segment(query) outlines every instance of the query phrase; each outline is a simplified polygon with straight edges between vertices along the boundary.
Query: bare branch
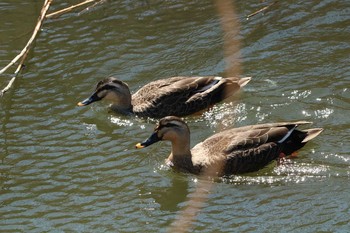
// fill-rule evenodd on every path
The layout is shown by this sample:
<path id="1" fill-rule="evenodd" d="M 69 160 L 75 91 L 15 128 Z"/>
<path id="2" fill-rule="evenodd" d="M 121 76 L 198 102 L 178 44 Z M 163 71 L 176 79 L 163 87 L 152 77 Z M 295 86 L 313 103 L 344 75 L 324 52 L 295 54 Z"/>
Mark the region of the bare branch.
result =
<path id="1" fill-rule="evenodd" d="M 51 13 L 45 16 L 48 18 L 62 14 L 70 11 L 76 8 L 87 4 L 93 2 L 97 0 L 87 0 L 78 4 L 74 5 L 71 6 L 55 12 Z"/>
<path id="2" fill-rule="evenodd" d="M 42 8 L 41 13 L 39 17 L 36 25 L 34 29 L 33 33 L 31 37 L 24 48 L 22 50 L 9 64 L 0 71 L 0 75 L 1 74 L 5 71 L 11 66 L 15 64 L 19 59 L 21 59 L 20 63 L 17 68 L 14 75 L 7 86 L 1 91 L 0 96 L 1 97 L 4 93 L 10 89 L 14 82 L 17 76 L 23 68 L 24 66 L 24 62 L 35 39 L 40 29 L 45 18 L 45 16 L 53 0 L 45 0 L 44 4 Z"/>
<path id="3" fill-rule="evenodd" d="M 1 74 L 6 71 L 9 67 L 16 63 L 25 53 L 26 51 L 30 49 L 30 47 L 34 40 L 40 28 L 42 23 L 45 16 L 45 15 L 42 14 L 45 13 L 46 15 L 46 12 L 49 7 L 52 0 L 45 0 L 45 2 L 41 12 L 41 16 L 39 18 L 36 26 L 32 35 L 32 36 L 23 49 L 8 65 L 1 70 L 0 69 L 0 74 Z"/>
<path id="4" fill-rule="evenodd" d="M 85 9 L 80 12 L 79 11 L 79 15 L 88 11 L 90 11 L 90 10 L 98 5 L 103 3 L 107 1 L 108 0 L 100 0 L 96 2 L 90 6 L 86 7 Z"/>

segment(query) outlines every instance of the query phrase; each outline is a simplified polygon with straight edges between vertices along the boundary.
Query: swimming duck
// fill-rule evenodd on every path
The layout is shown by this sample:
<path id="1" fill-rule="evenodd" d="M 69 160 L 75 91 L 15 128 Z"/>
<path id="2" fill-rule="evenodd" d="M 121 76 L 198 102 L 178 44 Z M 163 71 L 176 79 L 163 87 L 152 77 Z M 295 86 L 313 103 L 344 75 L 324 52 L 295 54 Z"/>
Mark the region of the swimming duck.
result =
<path id="1" fill-rule="evenodd" d="M 157 80 L 147 84 L 132 95 L 127 84 L 114 77 L 109 77 L 99 82 L 96 87 L 95 92 L 88 98 L 78 103 L 78 106 L 84 106 L 103 99 L 112 100 L 111 109 L 124 114 L 133 114 L 145 117 L 160 118 L 168 115 L 183 116 L 192 114 L 207 108 L 220 101 L 232 95 L 245 85 L 250 81 L 249 77 L 240 79 L 233 77 L 224 78 L 222 77 L 206 76 L 204 77 L 174 77 L 166 79 Z"/>
<path id="2" fill-rule="evenodd" d="M 166 164 L 178 170 L 196 174 L 210 171 L 210 175 L 220 176 L 227 175 L 244 173 L 256 171 L 262 168 L 280 156 L 288 156 L 300 149 L 309 141 L 322 132 L 323 128 L 318 128 L 303 130 L 298 130 L 297 126 L 312 123 L 305 121 L 274 123 L 253 125 L 230 129 L 221 132 L 213 135 L 195 146 L 190 151 L 190 130 L 186 123 L 178 117 L 170 116 L 161 119 L 156 126 L 152 135 L 145 141 L 136 145 L 136 148 L 143 148 L 161 140 L 170 141 L 172 145 L 171 154 L 166 160 Z"/>

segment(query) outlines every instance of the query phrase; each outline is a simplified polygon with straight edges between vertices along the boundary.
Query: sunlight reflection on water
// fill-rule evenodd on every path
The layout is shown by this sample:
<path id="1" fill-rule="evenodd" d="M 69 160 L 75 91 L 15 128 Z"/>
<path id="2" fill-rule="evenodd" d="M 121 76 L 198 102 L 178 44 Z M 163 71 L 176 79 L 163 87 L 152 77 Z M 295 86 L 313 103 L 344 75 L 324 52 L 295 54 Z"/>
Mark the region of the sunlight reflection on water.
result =
<path id="1" fill-rule="evenodd" d="M 1 213 L 0 225 L 3 232 L 81 231 L 106 232 L 155 232 L 164 230 L 177 218 L 180 207 L 188 205 L 187 197 L 194 196 L 193 191 L 201 179 L 196 176 L 172 171 L 164 162 L 170 151 L 170 145 L 163 142 L 146 150 L 135 150 L 135 144 L 147 138 L 154 128 L 155 120 L 115 115 L 109 112 L 106 101 L 80 108 L 75 106 L 78 101 L 90 94 L 97 81 L 110 75 L 116 75 L 128 83 L 132 91 L 158 78 L 179 75 L 223 75 L 225 67 L 223 44 L 225 33 L 221 30 L 218 16 L 212 1 L 103 1 L 101 5 L 80 14 L 76 10 L 59 18 L 46 21 L 35 45 L 28 57 L 28 64 L 11 91 L 1 101 L 0 155 Z M 186 117 L 194 144 L 223 129 L 260 123 L 301 120 L 314 121 L 313 127 L 324 127 L 324 132 L 301 150 L 304 155 L 280 165 L 271 164 L 258 172 L 228 177 L 213 181 L 213 188 L 194 223 L 194 232 L 220 232 L 224 231 L 243 232 L 349 232 L 349 183 L 350 176 L 349 137 L 349 39 L 347 1 L 280 1 L 263 14 L 241 21 L 241 47 L 243 75 L 253 78 L 240 94 L 239 103 L 222 102 L 203 114 Z M 14 57 L 26 42 L 40 12 L 41 2 L 32 0 L 16 1 L 5 0 L 2 4 L 0 17 L 4 22 L 0 27 L 1 46 L 0 60 L 3 66 Z M 266 1 L 236 1 L 241 19 L 264 5 Z M 69 5 L 66 1 L 58 0 L 52 5 L 57 9 Z M 11 76 L 3 73 L 0 83 L 3 87 Z"/>
<path id="2" fill-rule="evenodd" d="M 115 124 L 119 126 L 133 126 L 134 124 L 132 120 L 126 119 L 122 119 L 118 117 L 113 117 L 115 116 L 111 117 L 110 116 L 110 121 Z M 143 127 L 144 129 L 144 126 Z"/>
<path id="3" fill-rule="evenodd" d="M 241 122 L 245 120 L 247 117 L 246 105 L 243 103 L 238 104 L 231 102 L 227 103 L 224 103 L 213 106 L 210 110 L 204 113 L 203 112 L 203 117 L 208 123 L 210 127 L 215 129 L 219 126 L 225 129 L 233 127 L 237 122 Z"/>

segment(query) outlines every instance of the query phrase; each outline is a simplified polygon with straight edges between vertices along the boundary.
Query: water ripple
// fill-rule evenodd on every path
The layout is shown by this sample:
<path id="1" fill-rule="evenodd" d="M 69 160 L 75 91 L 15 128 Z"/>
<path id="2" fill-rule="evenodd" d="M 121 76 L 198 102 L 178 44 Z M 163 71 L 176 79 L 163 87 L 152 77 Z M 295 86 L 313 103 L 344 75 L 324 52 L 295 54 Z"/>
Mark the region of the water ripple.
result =
<path id="1" fill-rule="evenodd" d="M 313 127 L 324 127 L 324 132 L 300 151 L 300 156 L 281 165 L 272 164 L 258 172 L 215 180 L 212 189 L 194 193 L 201 180 L 198 176 L 175 172 L 164 166 L 164 160 L 169 154 L 169 143 L 160 143 L 144 150 L 135 150 L 134 145 L 148 137 L 154 128 L 154 120 L 120 116 L 108 112 L 108 103 L 102 101 L 79 109 L 75 103 L 91 94 L 97 81 L 109 75 L 115 75 L 127 82 L 133 92 L 146 83 L 160 78 L 178 75 L 220 75 L 224 73 L 223 36 L 216 10 L 211 1 L 117 1 L 106 1 L 97 7 L 81 12 L 72 12 L 56 19 L 47 20 L 27 60 L 26 69 L 16 81 L 14 88 L 1 99 L 0 110 L 1 123 L 0 138 L 0 223 L 2 232 L 74 231 L 81 232 L 114 232 L 165 231 L 180 214 L 182 209 L 192 203 L 202 208 L 193 224 L 193 232 L 220 232 L 225 231 L 248 232 L 284 232 L 347 231 L 349 227 L 348 215 L 349 211 L 349 125 L 347 114 L 349 107 L 349 18 L 347 2 L 323 0 L 319 2 L 278 3 L 262 14 L 241 21 L 242 60 L 245 75 L 254 77 L 237 99 L 225 101 L 202 113 L 184 118 L 190 124 L 192 145 L 222 129 L 260 123 L 299 120 L 314 121 Z M 5 1 L 0 4 L 2 24 L 0 28 L 0 63 L 4 66 L 17 54 L 28 38 L 36 21 L 41 4 L 36 1 Z M 264 6 L 263 2 L 236 2 L 240 19 Z M 55 1 L 52 11 L 68 6 L 67 2 Z M 0 81 L 3 87 L 12 71 L 8 71 Z M 207 198 L 205 203 L 189 201 L 195 197 Z"/>

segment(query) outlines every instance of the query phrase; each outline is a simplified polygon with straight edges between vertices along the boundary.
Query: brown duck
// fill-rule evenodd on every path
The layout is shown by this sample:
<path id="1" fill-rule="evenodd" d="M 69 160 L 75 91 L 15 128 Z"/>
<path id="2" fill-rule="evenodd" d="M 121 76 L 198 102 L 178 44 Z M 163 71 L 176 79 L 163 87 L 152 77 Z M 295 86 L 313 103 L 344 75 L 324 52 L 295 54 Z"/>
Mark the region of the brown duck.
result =
<path id="1" fill-rule="evenodd" d="M 114 77 L 110 77 L 98 82 L 94 93 L 88 98 L 78 103 L 78 106 L 84 106 L 100 100 L 105 99 L 112 101 L 111 110 L 125 114 L 133 114 L 145 117 L 159 118 L 170 115 L 179 116 L 184 116 L 192 114 L 205 109 L 215 104 L 232 95 L 249 82 L 251 78 L 242 78 L 242 79 L 231 77 L 226 78 L 210 76 L 204 77 L 175 77 L 154 81 L 139 89 L 135 94 L 131 95 L 128 85 Z"/>
<path id="2" fill-rule="evenodd" d="M 153 134 L 145 141 L 136 145 L 136 148 L 143 148 L 161 140 L 170 141 L 172 144 L 171 155 L 167 158 L 166 163 L 176 169 L 196 174 L 202 173 L 205 169 L 211 175 L 216 175 L 220 176 L 225 175 L 244 173 L 256 171 L 262 168 L 281 155 L 285 156 L 291 154 L 301 148 L 309 141 L 322 132 L 323 128 L 318 128 L 303 130 L 298 130 L 297 126 L 312 123 L 304 121 L 263 124 L 254 125 L 237 128 L 229 129 L 213 135 L 190 149 L 190 132 L 186 123 L 178 117 L 170 116 L 162 118 L 156 126 Z"/>

